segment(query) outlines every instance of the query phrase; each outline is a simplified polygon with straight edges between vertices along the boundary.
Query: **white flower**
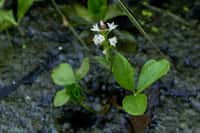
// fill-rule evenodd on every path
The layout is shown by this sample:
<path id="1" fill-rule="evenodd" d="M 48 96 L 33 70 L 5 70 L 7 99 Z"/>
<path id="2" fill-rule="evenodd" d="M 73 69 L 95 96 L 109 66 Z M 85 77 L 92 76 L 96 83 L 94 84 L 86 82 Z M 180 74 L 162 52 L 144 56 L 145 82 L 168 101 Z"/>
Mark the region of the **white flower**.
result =
<path id="1" fill-rule="evenodd" d="M 94 41 L 95 45 L 99 45 L 102 44 L 103 41 L 105 41 L 105 37 L 104 36 L 100 34 L 96 34 L 93 39 L 93 43 Z"/>
<path id="2" fill-rule="evenodd" d="M 107 23 L 109 30 L 110 31 L 111 31 L 117 28 L 118 26 L 119 25 L 115 25 L 113 21 L 112 23 Z"/>
<path id="3" fill-rule="evenodd" d="M 97 32 L 101 31 L 98 25 L 99 24 L 94 24 L 92 28 L 91 27 L 91 31 Z"/>
<path id="4" fill-rule="evenodd" d="M 117 42 L 118 42 L 116 37 L 113 37 L 109 39 L 110 45 L 114 47 L 116 47 Z"/>

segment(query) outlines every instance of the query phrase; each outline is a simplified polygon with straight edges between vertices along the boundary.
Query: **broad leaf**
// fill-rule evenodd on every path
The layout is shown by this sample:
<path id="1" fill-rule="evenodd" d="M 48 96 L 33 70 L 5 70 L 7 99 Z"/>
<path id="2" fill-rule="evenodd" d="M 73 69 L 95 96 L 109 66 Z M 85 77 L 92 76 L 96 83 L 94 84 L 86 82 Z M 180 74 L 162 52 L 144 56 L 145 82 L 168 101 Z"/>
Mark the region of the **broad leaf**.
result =
<path id="1" fill-rule="evenodd" d="M 13 26 L 16 26 L 17 24 L 13 15 L 13 12 L 11 10 L 5 11 L 7 10 L 0 10 L 0 31 L 2 31 Z"/>
<path id="2" fill-rule="evenodd" d="M 67 93 L 66 89 L 62 89 L 64 90 L 61 90 L 57 92 L 55 97 L 54 98 L 54 106 L 57 107 L 62 106 L 67 103 L 70 99 L 70 95 Z"/>
<path id="3" fill-rule="evenodd" d="M 84 58 L 82 63 L 80 67 L 76 72 L 76 79 L 79 81 L 80 80 L 86 76 L 90 68 L 89 59 L 90 58 Z"/>
<path id="4" fill-rule="evenodd" d="M 124 110 L 128 113 L 135 116 L 142 115 L 143 115 L 147 108 L 147 96 L 144 94 L 139 94 L 137 95 L 133 96 L 135 95 L 126 96 L 123 100 L 122 105 Z"/>
<path id="5" fill-rule="evenodd" d="M 107 0 L 88 0 L 88 9 L 91 14 L 93 14 L 94 19 L 97 20 L 102 20 L 104 18 L 107 8 Z"/>
<path id="6" fill-rule="evenodd" d="M 154 60 L 150 60 L 147 62 L 146 62 L 141 71 L 139 78 L 138 87 L 137 86 L 138 92 L 142 92 L 144 90 L 152 84 L 163 76 L 166 75 L 170 68 L 170 62 L 164 59 L 159 61 Z"/>
<path id="7" fill-rule="evenodd" d="M 134 77 L 135 71 L 134 69 L 128 61 L 124 56 L 118 53 L 114 58 L 112 70 L 114 76 L 116 81 L 121 85 L 121 87 L 125 88 L 129 90 L 133 90 L 134 88 Z"/>
<path id="8" fill-rule="evenodd" d="M 29 9 L 33 3 L 35 1 L 31 0 L 18 0 L 18 5 L 17 16 L 17 20 L 19 24 L 21 20 L 23 18 L 25 14 Z"/>
<path id="9" fill-rule="evenodd" d="M 75 78 L 74 73 L 71 66 L 70 65 L 66 63 L 63 63 L 61 64 L 53 70 L 53 71 L 51 75 L 53 80 L 55 84 L 63 86 L 68 85 L 75 84 L 76 82 Z"/>

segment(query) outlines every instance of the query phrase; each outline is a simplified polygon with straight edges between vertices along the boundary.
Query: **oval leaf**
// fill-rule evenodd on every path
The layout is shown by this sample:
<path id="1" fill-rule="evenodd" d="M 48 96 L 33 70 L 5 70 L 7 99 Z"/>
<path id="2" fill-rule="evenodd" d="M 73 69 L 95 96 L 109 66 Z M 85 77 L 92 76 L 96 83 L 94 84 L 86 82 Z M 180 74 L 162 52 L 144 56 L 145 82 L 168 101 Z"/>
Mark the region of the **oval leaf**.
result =
<path id="1" fill-rule="evenodd" d="M 63 86 L 68 85 L 74 84 L 76 82 L 75 78 L 74 73 L 70 65 L 66 63 L 63 63 L 58 66 L 58 67 L 54 69 L 51 75 L 53 80 L 55 84 Z"/>
<path id="2" fill-rule="evenodd" d="M 138 92 L 142 92 L 144 90 L 152 84 L 157 80 L 161 78 L 162 76 L 166 75 L 170 68 L 170 62 L 164 59 L 159 61 L 154 60 L 150 60 L 147 62 L 146 62 L 141 71 L 139 79 L 138 88 Z"/>
<path id="3" fill-rule="evenodd" d="M 88 0 L 88 8 L 89 12 L 93 15 L 95 20 L 100 20 L 104 18 L 107 8 L 107 0 Z"/>
<path id="4" fill-rule="evenodd" d="M 139 94 L 135 96 L 134 95 L 126 96 L 123 100 L 122 105 L 124 110 L 128 113 L 135 116 L 142 115 L 143 115 L 147 108 L 147 96 L 144 94 Z"/>
<path id="5" fill-rule="evenodd" d="M 85 77 L 87 74 L 90 68 L 89 59 L 90 58 L 84 58 L 82 63 L 80 67 L 76 72 L 76 77 L 78 81 Z"/>
<path id="6" fill-rule="evenodd" d="M 25 14 L 29 9 L 33 3 L 35 1 L 31 0 L 18 0 L 18 7 L 17 14 L 17 18 L 18 24 L 24 16 Z"/>
<path id="7" fill-rule="evenodd" d="M 134 77 L 135 71 L 134 69 L 128 61 L 124 56 L 118 53 L 114 58 L 113 65 L 112 69 L 115 80 L 121 85 L 121 87 L 125 88 L 129 90 L 133 90 L 134 88 Z"/>
<path id="8" fill-rule="evenodd" d="M 57 92 L 55 97 L 54 98 L 54 106 L 57 107 L 62 106 L 68 102 L 70 98 L 70 95 L 68 95 L 66 89 L 64 89 L 62 90 Z"/>

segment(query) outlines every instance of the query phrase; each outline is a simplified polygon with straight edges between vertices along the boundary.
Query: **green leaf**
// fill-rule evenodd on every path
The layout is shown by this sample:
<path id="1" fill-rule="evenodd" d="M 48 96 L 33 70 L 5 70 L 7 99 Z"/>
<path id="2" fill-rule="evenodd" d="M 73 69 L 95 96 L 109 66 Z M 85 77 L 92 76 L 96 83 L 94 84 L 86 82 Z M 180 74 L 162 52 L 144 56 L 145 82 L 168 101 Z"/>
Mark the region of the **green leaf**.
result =
<path id="1" fill-rule="evenodd" d="M 112 70 L 114 76 L 116 81 L 121 85 L 121 87 L 125 88 L 129 90 L 133 90 L 134 88 L 134 77 L 135 71 L 134 69 L 128 61 L 124 56 L 118 53 L 114 58 Z"/>
<path id="2" fill-rule="evenodd" d="M 83 6 L 77 4 L 73 6 L 75 7 L 74 8 L 77 15 L 85 19 L 86 21 L 91 22 L 92 22 L 92 14 Z"/>
<path id="3" fill-rule="evenodd" d="M 109 70 L 110 70 L 110 62 L 107 60 L 105 60 L 107 59 L 101 56 L 97 56 L 96 58 L 95 56 L 96 61 L 105 68 Z"/>
<path id="4" fill-rule="evenodd" d="M 2 31 L 13 26 L 16 26 L 17 24 L 13 15 L 13 12 L 10 10 L 0 10 L 0 31 Z"/>
<path id="5" fill-rule="evenodd" d="M 121 10 L 119 8 L 117 4 L 113 4 L 109 6 L 108 5 L 107 11 L 105 16 L 104 21 L 107 21 L 116 17 L 121 16 L 125 16 L 126 14 Z"/>
<path id="6" fill-rule="evenodd" d="M 63 86 L 68 85 L 75 84 L 76 82 L 75 78 L 74 73 L 71 66 L 70 65 L 66 63 L 63 63 L 61 64 L 53 70 L 53 71 L 51 75 L 53 80 L 55 84 Z"/>
<path id="7" fill-rule="evenodd" d="M 67 93 L 66 89 L 64 89 L 62 90 L 57 92 L 55 97 L 54 98 L 54 106 L 57 107 L 62 106 L 67 103 L 70 99 L 70 95 Z"/>
<path id="8" fill-rule="evenodd" d="M 20 22 L 24 16 L 27 11 L 28 11 L 32 4 L 33 4 L 34 0 L 18 0 L 18 4 L 17 15 L 17 22 L 20 23 Z"/>
<path id="9" fill-rule="evenodd" d="M 122 105 L 124 110 L 128 113 L 135 116 L 142 115 L 143 115 L 147 108 L 147 96 L 144 94 L 139 94 L 137 95 L 133 96 L 135 95 L 126 96 L 123 100 Z"/>
<path id="10" fill-rule="evenodd" d="M 144 90 L 152 84 L 163 76 L 166 75 L 170 68 L 170 64 L 168 60 L 163 59 L 158 61 L 154 60 L 150 60 L 147 62 L 146 62 L 141 71 L 139 78 L 138 87 L 137 86 L 138 92 L 142 92 Z"/>
<path id="11" fill-rule="evenodd" d="M 83 93 L 83 89 L 78 85 L 77 85 L 73 88 L 68 88 L 68 92 L 70 93 L 71 99 L 70 100 L 75 103 L 79 103 L 82 102 L 82 101 L 84 97 Z"/>
<path id="12" fill-rule="evenodd" d="M 86 76 L 90 68 L 89 59 L 90 58 L 84 58 L 82 63 L 80 67 L 76 72 L 76 79 L 79 81 L 80 80 Z"/>
<path id="13" fill-rule="evenodd" d="M 88 9 L 91 14 L 93 14 L 94 19 L 97 20 L 102 20 L 105 16 L 105 15 L 107 8 L 107 0 L 88 0 Z"/>
<path id="14" fill-rule="evenodd" d="M 0 10 L 2 8 L 5 2 L 5 0 L 0 0 Z"/>

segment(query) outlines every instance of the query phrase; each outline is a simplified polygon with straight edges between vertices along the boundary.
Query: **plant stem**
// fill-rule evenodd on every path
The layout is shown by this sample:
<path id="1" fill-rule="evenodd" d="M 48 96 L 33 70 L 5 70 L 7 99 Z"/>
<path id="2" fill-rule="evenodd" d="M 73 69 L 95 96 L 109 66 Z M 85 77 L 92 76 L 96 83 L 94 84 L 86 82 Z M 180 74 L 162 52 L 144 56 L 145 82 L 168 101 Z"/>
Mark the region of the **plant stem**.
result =
<path id="1" fill-rule="evenodd" d="M 93 109 L 83 102 L 80 103 L 80 104 L 83 108 L 92 113 L 99 113 Z"/>
<path id="2" fill-rule="evenodd" d="M 161 54 L 164 58 L 165 56 L 161 51 L 153 42 L 149 35 L 147 34 L 139 23 L 136 19 L 131 13 L 127 7 L 128 6 L 124 6 L 126 5 L 120 0 L 118 0 L 120 6 L 123 11 L 125 12 L 129 19 L 132 23 L 134 26 L 135 24 L 135 26 L 142 35 L 144 35 L 144 36 L 149 42 L 156 50 L 156 51 L 160 53 L 160 56 Z"/>
<path id="3" fill-rule="evenodd" d="M 89 49 L 86 44 L 81 38 L 78 34 L 75 29 L 69 22 L 67 19 L 67 18 L 62 12 L 59 8 L 55 1 L 56 0 L 52 0 L 52 3 L 54 7 L 59 14 L 62 18 L 64 23 L 64 26 L 69 28 L 69 29 L 72 33 L 79 41 L 84 48 L 85 49 L 88 51 L 89 51 Z"/>
<path id="4" fill-rule="evenodd" d="M 10 38 L 10 34 L 9 34 L 8 30 L 6 30 L 6 34 L 8 41 L 9 45 L 12 47 L 13 45 Z"/>

